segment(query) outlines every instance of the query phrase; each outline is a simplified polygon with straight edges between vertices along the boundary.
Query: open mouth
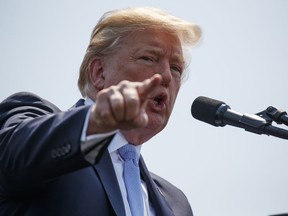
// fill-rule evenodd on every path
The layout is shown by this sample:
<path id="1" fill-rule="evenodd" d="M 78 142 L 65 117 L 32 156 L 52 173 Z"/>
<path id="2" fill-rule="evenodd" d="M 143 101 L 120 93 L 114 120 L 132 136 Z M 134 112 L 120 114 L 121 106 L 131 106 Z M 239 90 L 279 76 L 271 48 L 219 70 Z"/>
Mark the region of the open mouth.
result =
<path id="1" fill-rule="evenodd" d="M 156 96 L 153 100 L 154 100 L 156 104 L 160 104 L 164 102 L 164 95 L 160 95 Z"/>
<path id="2" fill-rule="evenodd" d="M 165 109 L 168 97 L 167 94 L 163 93 L 162 93 L 160 94 L 159 94 L 152 98 L 153 102 L 154 108 L 155 109 L 158 111 L 160 111 L 164 109 Z"/>

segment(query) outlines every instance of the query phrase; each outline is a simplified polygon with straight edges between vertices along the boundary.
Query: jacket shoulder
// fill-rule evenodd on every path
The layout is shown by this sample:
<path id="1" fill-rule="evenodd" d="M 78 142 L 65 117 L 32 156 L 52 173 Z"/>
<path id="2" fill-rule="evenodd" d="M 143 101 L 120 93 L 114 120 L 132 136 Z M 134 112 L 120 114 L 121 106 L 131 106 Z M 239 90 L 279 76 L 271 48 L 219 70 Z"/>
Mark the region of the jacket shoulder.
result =
<path id="1" fill-rule="evenodd" d="M 60 112 L 60 109 L 52 103 L 46 100 L 35 94 L 28 92 L 20 92 L 12 95 L 8 97 L 0 103 L 0 129 L 6 121 L 13 116 L 23 117 L 22 115 L 33 117 L 41 116 L 42 115 Z"/>
<path id="2" fill-rule="evenodd" d="M 18 92 L 8 97 L 1 102 L 0 106 L 3 107 L 10 107 L 14 108 L 16 106 L 35 105 L 41 106 L 45 105 L 48 107 L 50 107 L 51 111 L 54 110 L 59 110 L 59 108 L 52 103 L 48 101 L 33 93 L 29 92 Z"/>

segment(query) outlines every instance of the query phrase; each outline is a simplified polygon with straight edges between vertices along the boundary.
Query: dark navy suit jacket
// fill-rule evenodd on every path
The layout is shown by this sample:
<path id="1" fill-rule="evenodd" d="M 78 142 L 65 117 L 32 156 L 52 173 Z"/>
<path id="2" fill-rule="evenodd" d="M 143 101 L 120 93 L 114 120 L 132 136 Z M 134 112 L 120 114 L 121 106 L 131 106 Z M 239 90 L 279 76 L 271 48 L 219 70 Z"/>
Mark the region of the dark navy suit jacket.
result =
<path id="1" fill-rule="evenodd" d="M 31 93 L 22 92 L 12 95 L 0 104 L 0 216 L 110 216 L 114 215 L 125 216 L 124 206 L 117 180 L 107 147 L 112 137 L 106 139 L 97 145 L 95 163 L 91 164 L 85 160 L 84 156 L 92 150 L 88 149 L 83 153 L 80 148 L 80 138 L 83 125 L 89 106 L 81 106 L 62 112 L 53 104 Z M 157 215 L 164 216 L 189 216 L 193 215 L 191 208 L 184 194 L 174 186 L 165 180 L 149 172 L 142 157 L 140 163 L 141 177 L 146 182 L 150 200 Z"/>

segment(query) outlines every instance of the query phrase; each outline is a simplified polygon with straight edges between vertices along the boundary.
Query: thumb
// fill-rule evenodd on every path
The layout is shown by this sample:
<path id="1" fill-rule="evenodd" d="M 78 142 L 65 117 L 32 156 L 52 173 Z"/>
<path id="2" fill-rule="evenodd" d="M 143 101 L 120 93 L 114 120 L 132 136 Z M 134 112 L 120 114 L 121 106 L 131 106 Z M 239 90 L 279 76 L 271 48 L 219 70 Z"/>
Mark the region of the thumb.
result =
<path id="1" fill-rule="evenodd" d="M 142 108 L 137 116 L 134 118 L 133 123 L 134 123 L 136 127 L 144 127 L 148 124 L 149 118 L 148 120 L 148 116 L 145 110 L 145 109 Z"/>

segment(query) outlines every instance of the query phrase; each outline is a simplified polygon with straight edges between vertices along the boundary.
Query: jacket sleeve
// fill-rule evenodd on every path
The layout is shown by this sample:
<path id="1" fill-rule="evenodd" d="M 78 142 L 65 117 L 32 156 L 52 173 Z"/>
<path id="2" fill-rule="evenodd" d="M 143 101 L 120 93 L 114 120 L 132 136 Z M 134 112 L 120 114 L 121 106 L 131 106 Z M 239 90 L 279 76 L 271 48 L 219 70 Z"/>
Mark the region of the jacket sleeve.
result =
<path id="1" fill-rule="evenodd" d="M 84 106 L 70 110 L 62 113 L 56 106 L 45 100 L 37 96 L 30 93 L 19 93 L 9 97 L 0 104 L 0 184 L 5 187 L 23 187 L 40 184 L 44 182 L 52 180 L 57 177 L 66 173 L 74 171 L 90 165 L 84 158 L 80 148 L 80 138 L 82 129 L 89 106 Z M 99 143 L 99 155 L 107 143 L 106 139 Z"/>

